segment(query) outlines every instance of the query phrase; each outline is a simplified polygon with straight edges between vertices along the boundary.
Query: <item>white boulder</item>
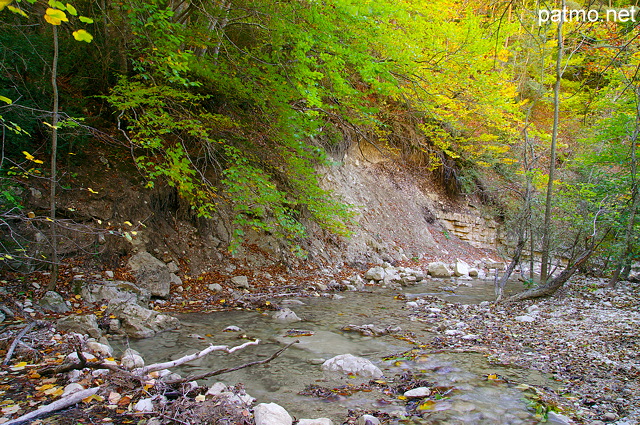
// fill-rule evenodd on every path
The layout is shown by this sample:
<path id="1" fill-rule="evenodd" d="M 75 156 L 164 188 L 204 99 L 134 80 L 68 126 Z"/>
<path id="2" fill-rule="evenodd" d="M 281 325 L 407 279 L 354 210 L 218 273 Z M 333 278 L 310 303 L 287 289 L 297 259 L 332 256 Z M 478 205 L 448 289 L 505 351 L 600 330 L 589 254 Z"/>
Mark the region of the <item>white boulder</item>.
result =
<path id="1" fill-rule="evenodd" d="M 254 407 L 254 416 L 256 425 L 292 425 L 293 419 L 285 409 L 276 403 L 261 403 Z"/>
<path id="2" fill-rule="evenodd" d="M 333 357 L 322 364 L 322 369 L 325 371 L 357 375 L 363 377 L 382 378 L 383 374 L 381 370 L 370 361 L 364 358 L 354 356 L 350 354 L 344 354 Z"/>

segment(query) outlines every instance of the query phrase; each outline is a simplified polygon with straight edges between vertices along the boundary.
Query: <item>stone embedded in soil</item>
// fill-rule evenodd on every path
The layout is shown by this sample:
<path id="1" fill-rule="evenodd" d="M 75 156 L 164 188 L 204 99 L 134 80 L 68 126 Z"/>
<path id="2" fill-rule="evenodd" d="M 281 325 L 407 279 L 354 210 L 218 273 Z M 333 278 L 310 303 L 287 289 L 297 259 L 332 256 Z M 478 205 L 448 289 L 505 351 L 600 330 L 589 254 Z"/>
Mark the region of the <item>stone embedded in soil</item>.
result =
<path id="1" fill-rule="evenodd" d="M 58 319 L 55 326 L 60 330 L 70 332 L 74 332 L 82 334 L 87 334 L 94 338 L 99 338 L 103 335 L 98 326 L 96 315 L 91 314 L 89 315 L 71 315 Z"/>
<path id="2" fill-rule="evenodd" d="M 39 304 L 45 311 L 49 311 L 57 313 L 65 313 L 70 310 L 66 303 L 64 299 L 59 293 L 52 291 L 47 291 L 44 296 L 40 299 Z"/>
<path id="3" fill-rule="evenodd" d="M 138 285 L 148 290 L 152 296 L 156 296 L 162 298 L 167 298 L 170 292 L 171 280 L 171 274 L 166 264 L 145 251 L 141 251 L 130 258 L 127 264 L 134 273 Z"/>
<path id="4" fill-rule="evenodd" d="M 516 321 L 521 322 L 525 322 L 530 323 L 535 321 L 536 320 L 535 317 L 534 317 L 530 315 L 523 315 L 519 316 L 516 316 L 515 319 Z"/>
<path id="5" fill-rule="evenodd" d="M 236 288 L 243 289 L 248 289 L 248 290 L 252 289 L 252 288 L 248 281 L 248 277 L 246 276 L 233 276 L 235 277 L 231 278 L 231 282 Z"/>

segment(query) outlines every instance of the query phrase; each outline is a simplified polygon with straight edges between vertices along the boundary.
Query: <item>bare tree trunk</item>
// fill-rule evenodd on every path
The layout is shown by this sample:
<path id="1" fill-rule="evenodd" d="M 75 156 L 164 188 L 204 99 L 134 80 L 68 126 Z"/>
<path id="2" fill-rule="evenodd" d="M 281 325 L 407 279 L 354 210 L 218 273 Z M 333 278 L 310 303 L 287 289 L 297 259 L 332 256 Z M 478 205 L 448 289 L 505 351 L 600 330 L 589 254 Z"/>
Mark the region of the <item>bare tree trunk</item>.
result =
<path id="1" fill-rule="evenodd" d="M 52 73 L 51 80 L 53 95 L 52 122 L 51 168 L 50 185 L 50 219 L 51 259 L 52 265 L 50 282 L 47 287 L 48 290 L 54 290 L 56 286 L 59 272 L 58 244 L 56 220 L 56 197 L 57 175 L 57 137 L 58 139 L 57 129 L 59 117 L 59 98 L 57 82 L 57 71 L 59 50 L 57 26 L 52 24 L 53 32 L 54 53 L 52 65 Z"/>
<path id="2" fill-rule="evenodd" d="M 640 86 L 635 88 L 636 100 L 636 112 L 635 127 L 631 139 L 630 163 L 631 169 L 631 203 L 628 220 L 626 224 L 626 238 L 625 251 L 616 268 L 609 282 L 609 286 L 615 287 L 620 277 L 627 280 L 631 267 L 635 236 L 633 230 L 638 207 L 640 203 L 640 198 L 638 188 L 638 184 L 636 176 L 637 172 L 637 149 L 636 145 L 640 132 Z"/>
<path id="3" fill-rule="evenodd" d="M 518 236 L 518 242 L 513 255 L 512 259 L 500 281 L 495 283 L 496 287 L 496 302 L 498 303 L 502 300 L 505 286 L 515 267 L 519 264 L 521 255 L 526 243 L 525 232 L 524 233 L 525 226 L 523 226 Z M 496 277 L 497 275 L 497 269 L 496 271 Z"/>
<path id="4" fill-rule="evenodd" d="M 554 86 L 554 118 L 551 145 L 550 158 L 544 220 L 543 231 L 541 267 L 541 274 L 540 278 L 541 282 L 546 282 L 548 274 L 551 232 L 550 228 L 551 224 L 551 209 L 553 198 L 553 188 L 555 175 L 556 147 L 558 134 L 559 116 L 559 107 L 560 101 L 559 99 L 561 80 L 563 72 L 562 68 L 563 50 L 563 19 L 558 22 L 557 39 L 556 80 Z M 565 6 L 565 0 L 561 1 L 561 9 L 564 10 Z"/>
<path id="5" fill-rule="evenodd" d="M 516 302 L 531 299 L 550 296 L 563 286 L 566 281 L 577 271 L 580 266 L 584 264 L 595 250 L 596 246 L 594 245 L 588 248 L 577 258 L 573 264 L 565 269 L 556 277 L 550 280 L 543 285 L 520 293 L 513 296 L 506 300 L 506 302 Z"/>

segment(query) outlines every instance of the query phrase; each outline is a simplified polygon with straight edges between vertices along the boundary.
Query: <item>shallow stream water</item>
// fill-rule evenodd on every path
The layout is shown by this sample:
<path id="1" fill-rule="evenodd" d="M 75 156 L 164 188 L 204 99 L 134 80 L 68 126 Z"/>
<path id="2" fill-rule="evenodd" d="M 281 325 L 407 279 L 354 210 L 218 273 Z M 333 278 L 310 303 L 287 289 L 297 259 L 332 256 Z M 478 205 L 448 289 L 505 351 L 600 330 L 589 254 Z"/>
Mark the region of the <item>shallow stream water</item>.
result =
<path id="1" fill-rule="evenodd" d="M 455 387 L 456 391 L 447 398 L 436 402 L 424 418 L 398 419 L 395 423 L 438 424 L 530 424 L 539 422 L 527 408 L 523 393 L 514 386 L 486 379 L 488 374 L 499 374 L 510 382 L 554 387 L 551 378 L 534 371 L 490 365 L 481 353 L 426 353 L 412 359 L 382 360 L 417 347 L 393 336 L 367 337 L 341 330 L 344 326 L 373 324 L 380 328 L 395 326 L 414 333 L 418 340 L 432 338 L 433 334 L 420 322 L 411 320 L 412 311 L 405 306 L 406 300 L 394 299 L 401 292 L 408 299 L 424 295 L 434 295 L 446 301 L 470 304 L 493 299 L 493 282 L 477 280 L 468 282 L 470 287 L 460 286 L 450 293 L 451 282 L 431 282 L 397 291 L 375 288 L 370 291 L 340 293 L 342 300 L 325 297 L 292 299 L 288 305 L 304 321 L 295 323 L 281 323 L 274 320 L 271 312 L 236 311 L 202 314 L 186 314 L 179 316 L 183 326 L 179 331 L 161 333 L 154 338 L 130 341 L 129 346 L 141 353 L 147 363 L 171 360 L 201 350 L 212 344 L 239 345 L 246 341 L 242 336 L 261 339 L 261 343 L 230 355 L 215 353 L 174 370 L 182 375 L 202 373 L 266 358 L 292 340 L 286 333 L 291 329 L 312 331 L 314 335 L 297 337 L 301 341 L 270 363 L 210 378 L 207 385 L 219 381 L 229 384 L 243 383 L 248 393 L 260 402 L 277 402 L 296 418 L 327 417 L 342 424 L 348 409 L 357 408 L 379 410 L 399 416 L 407 408 L 407 401 L 375 391 L 355 393 L 330 402 L 314 397 L 297 394 L 311 384 L 332 388 L 342 385 L 357 385 L 367 380 L 343 376 L 324 375 L 320 365 L 324 359 L 347 353 L 368 358 L 380 368 L 388 381 L 397 381 L 400 375 L 409 371 L 440 387 Z M 231 325 L 241 328 L 243 332 L 222 332 Z"/>

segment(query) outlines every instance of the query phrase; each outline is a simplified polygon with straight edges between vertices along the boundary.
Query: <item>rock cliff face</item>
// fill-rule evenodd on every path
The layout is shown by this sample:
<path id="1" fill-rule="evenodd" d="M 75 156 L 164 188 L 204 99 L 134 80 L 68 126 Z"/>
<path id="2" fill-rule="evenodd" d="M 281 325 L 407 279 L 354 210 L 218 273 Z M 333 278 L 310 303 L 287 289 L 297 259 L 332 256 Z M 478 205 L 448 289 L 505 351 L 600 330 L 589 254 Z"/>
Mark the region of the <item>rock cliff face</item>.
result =
<path id="1" fill-rule="evenodd" d="M 502 242 L 498 235 L 498 225 L 494 220 L 488 219 L 467 213 L 436 211 L 436 216 L 448 232 L 456 236 L 463 241 L 468 243 L 474 247 L 488 249 L 496 249 L 497 245 Z"/>
<path id="2" fill-rule="evenodd" d="M 346 262 L 374 262 L 380 260 L 391 261 L 409 258 L 446 257 L 451 254 L 441 239 L 459 239 L 462 245 L 469 244 L 469 248 L 495 249 L 498 241 L 496 222 L 481 217 L 476 208 L 470 207 L 467 199 L 452 200 L 439 193 L 435 184 L 431 183 L 428 176 L 408 172 L 407 168 L 395 162 L 392 156 L 364 144 L 350 148 L 342 159 L 341 165 L 324 170 L 324 186 L 332 190 L 347 202 L 356 207 L 358 229 L 351 239 L 347 240 L 339 254 Z M 324 258 L 334 254 L 326 251 L 327 247 L 317 247 L 311 252 Z"/>

